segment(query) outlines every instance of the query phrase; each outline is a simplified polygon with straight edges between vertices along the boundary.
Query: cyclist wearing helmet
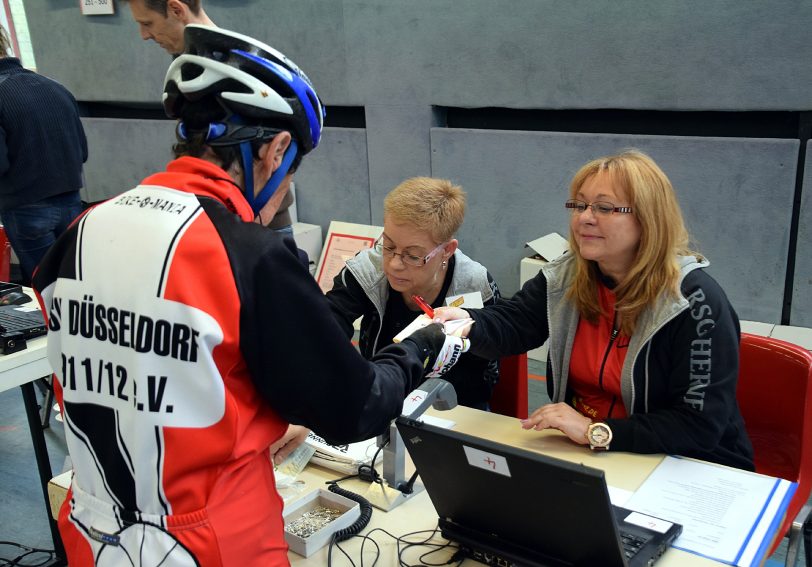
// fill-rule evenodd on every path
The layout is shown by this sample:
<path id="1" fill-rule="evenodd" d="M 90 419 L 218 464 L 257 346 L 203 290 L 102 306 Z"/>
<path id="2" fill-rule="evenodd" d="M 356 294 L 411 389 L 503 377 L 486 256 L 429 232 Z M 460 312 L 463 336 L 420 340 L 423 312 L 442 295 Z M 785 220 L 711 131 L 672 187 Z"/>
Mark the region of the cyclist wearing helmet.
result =
<path id="1" fill-rule="evenodd" d="M 177 159 L 137 187 L 89 210 L 53 245 L 33 281 L 48 315 L 48 359 L 56 371 L 57 396 L 63 406 L 66 438 L 74 469 L 71 491 L 59 514 L 59 525 L 70 566 L 171 565 L 287 565 L 287 547 L 283 538 L 282 501 L 276 492 L 268 448 L 284 434 L 290 422 L 307 426 L 332 443 L 346 443 L 378 435 L 400 413 L 405 396 L 421 382 L 428 362 L 439 372 L 450 350 L 467 346 L 433 324 L 366 361 L 344 336 L 316 282 L 300 262 L 293 240 L 263 228 L 281 187 L 304 156 L 319 144 L 323 114 L 321 103 L 306 76 L 282 54 L 250 38 L 221 29 L 191 26 L 186 29 L 186 51 L 169 66 L 163 100 L 168 114 L 178 119 Z"/>
<path id="2" fill-rule="evenodd" d="M 152 40 L 172 55 L 178 55 L 184 51 L 184 31 L 186 26 L 192 24 L 211 26 L 216 26 L 203 9 L 201 0 L 126 0 L 129 4 L 132 15 L 139 27 L 141 37 L 145 40 Z M 267 226 L 273 230 L 293 235 L 292 220 L 289 208 L 294 204 L 294 195 L 285 187 L 279 196 L 280 201 L 272 221 Z"/>

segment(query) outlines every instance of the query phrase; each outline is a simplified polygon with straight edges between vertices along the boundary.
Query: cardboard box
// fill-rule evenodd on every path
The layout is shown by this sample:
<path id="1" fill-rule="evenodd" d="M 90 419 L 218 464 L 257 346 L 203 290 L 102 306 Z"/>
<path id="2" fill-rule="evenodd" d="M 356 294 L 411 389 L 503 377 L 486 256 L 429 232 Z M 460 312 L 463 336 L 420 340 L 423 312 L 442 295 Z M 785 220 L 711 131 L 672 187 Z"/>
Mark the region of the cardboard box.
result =
<path id="1" fill-rule="evenodd" d="M 323 489 L 315 489 L 298 500 L 285 505 L 283 512 L 283 517 L 285 525 L 285 539 L 291 550 L 304 557 L 308 557 L 328 543 L 335 532 L 348 527 L 357 521 L 360 516 L 360 507 L 358 503 L 345 497 Z M 340 510 L 341 515 L 308 537 L 304 538 L 287 531 L 288 526 L 303 515 L 321 507 Z"/>
<path id="2" fill-rule="evenodd" d="M 803 327 L 780 325 L 775 325 L 770 336 L 777 339 L 782 340 L 796 344 L 808 350 L 812 350 L 812 329 Z"/>
<path id="3" fill-rule="evenodd" d="M 741 332 L 768 337 L 770 336 L 774 329 L 775 325 L 770 323 L 757 322 L 753 321 L 741 320 L 740 323 Z"/>
<path id="4" fill-rule="evenodd" d="M 49 481 L 48 486 L 48 495 L 51 514 L 54 519 L 58 518 L 59 511 L 67 495 L 67 492 L 70 486 L 72 475 L 72 470 L 69 470 L 56 476 Z"/>
<path id="5" fill-rule="evenodd" d="M 556 233 L 551 233 L 547 235 L 527 243 L 525 246 L 531 249 L 534 254 L 532 256 L 522 259 L 520 263 L 520 288 L 527 281 L 536 276 L 544 264 L 557 258 L 568 250 L 568 241 Z M 547 343 L 541 346 L 528 352 L 528 357 L 534 360 L 545 362 L 547 357 Z"/>
<path id="6" fill-rule="evenodd" d="M 311 224 L 297 222 L 292 225 L 294 239 L 298 247 L 306 252 L 309 258 L 309 265 L 311 274 L 314 274 L 321 254 L 323 244 L 322 237 L 322 231 L 320 226 Z"/>
<path id="7" fill-rule="evenodd" d="M 557 258 L 568 250 L 568 241 L 555 232 L 525 244 L 525 247 L 530 248 L 533 253 L 532 256 L 522 259 L 520 263 L 520 286 L 537 275 L 543 265 Z"/>

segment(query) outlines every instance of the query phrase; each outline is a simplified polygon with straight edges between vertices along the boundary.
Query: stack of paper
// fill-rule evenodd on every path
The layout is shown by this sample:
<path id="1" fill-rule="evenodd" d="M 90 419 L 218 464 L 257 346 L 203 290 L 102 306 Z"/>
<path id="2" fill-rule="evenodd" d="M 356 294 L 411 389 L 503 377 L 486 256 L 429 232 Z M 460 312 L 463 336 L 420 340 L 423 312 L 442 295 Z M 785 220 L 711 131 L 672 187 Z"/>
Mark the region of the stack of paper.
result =
<path id="1" fill-rule="evenodd" d="M 674 542 L 674 547 L 735 566 L 760 565 L 774 537 L 797 485 L 790 481 L 717 465 L 682 458 L 666 457 L 624 505 L 626 508 L 683 524 L 683 534 Z"/>
<path id="2" fill-rule="evenodd" d="M 354 474 L 358 472 L 358 467 L 363 464 L 369 465 L 377 449 L 376 438 L 345 445 L 330 445 L 322 438 L 310 431 L 306 443 L 315 448 L 315 452 L 310 461 L 344 474 Z"/>

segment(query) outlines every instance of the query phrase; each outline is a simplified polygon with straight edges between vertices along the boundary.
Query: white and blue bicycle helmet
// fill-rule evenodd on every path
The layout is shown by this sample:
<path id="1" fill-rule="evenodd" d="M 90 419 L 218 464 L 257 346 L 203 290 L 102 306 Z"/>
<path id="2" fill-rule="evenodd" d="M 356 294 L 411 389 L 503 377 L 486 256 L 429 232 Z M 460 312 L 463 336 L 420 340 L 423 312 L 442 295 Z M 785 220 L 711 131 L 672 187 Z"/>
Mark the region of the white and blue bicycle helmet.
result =
<path id="1" fill-rule="evenodd" d="M 245 196 L 256 214 L 267 203 L 293 164 L 316 147 L 320 140 L 325 112 L 321 102 L 308 77 L 286 56 L 269 46 L 245 35 L 219 28 L 190 24 L 185 27 L 185 50 L 170 66 L 164 80 L 163 103 L 166 114 L 171 118 L 179 119 L 177 130 L 179 139 L 184 140 L 192 130 L 203 130 L 207 144 L 211 146 L 240 145 L 245 181 Z M 281 130 L 288 130 L 293 138 L 280 166 L 262 190 L 254 197 L 252 140 L 269 140 Z M 188 124 L 184 121 L 186 108 L 212 101 L 221 116 L 206 124 Z"/>

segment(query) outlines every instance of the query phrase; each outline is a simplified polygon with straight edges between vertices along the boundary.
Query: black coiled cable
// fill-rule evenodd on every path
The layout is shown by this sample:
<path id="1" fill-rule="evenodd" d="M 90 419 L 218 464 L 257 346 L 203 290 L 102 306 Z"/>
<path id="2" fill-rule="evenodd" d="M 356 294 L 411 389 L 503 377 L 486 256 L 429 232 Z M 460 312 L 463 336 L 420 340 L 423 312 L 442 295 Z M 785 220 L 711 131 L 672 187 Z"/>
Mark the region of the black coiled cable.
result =
<path id="1" fill-rule="evenodd" d="M 372 512 L 372 506 L 367 499 L 357 494 L 339 487 L 336 483 L 330 483 L 328 490 L 339 495 L 352 500 L 358 503 L 360 507 L 360 516 L 355 522 L 346 528 L 336 531 L 333 535 L 333 541 L 338 542 L 346 540 L 360 533 L 368 524 L 371 518 Z"/>

